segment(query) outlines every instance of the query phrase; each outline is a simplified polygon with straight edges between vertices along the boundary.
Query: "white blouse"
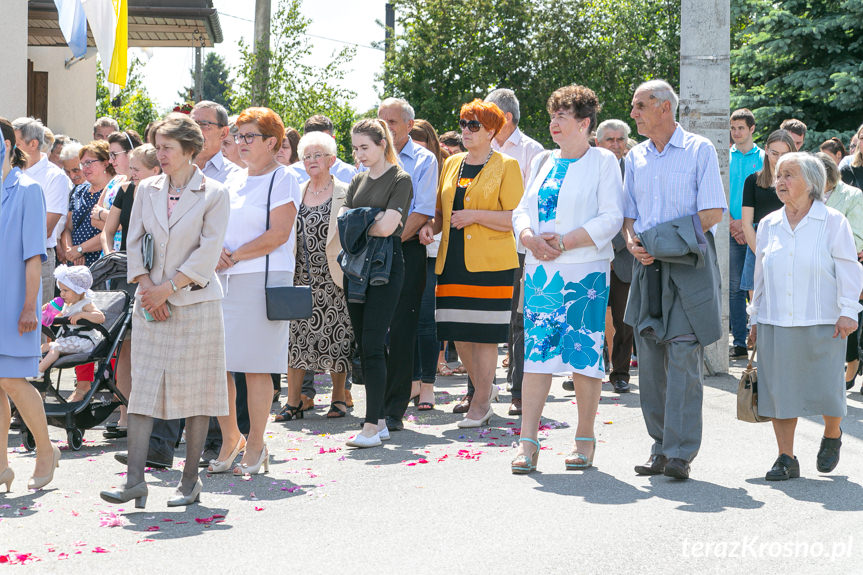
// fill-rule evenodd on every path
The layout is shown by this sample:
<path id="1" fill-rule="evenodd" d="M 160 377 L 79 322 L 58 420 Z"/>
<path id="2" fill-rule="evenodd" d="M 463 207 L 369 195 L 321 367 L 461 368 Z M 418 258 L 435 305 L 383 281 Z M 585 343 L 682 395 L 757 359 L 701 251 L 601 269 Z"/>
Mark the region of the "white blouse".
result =
<path id="1" fill-rule="evenodd" d="M 759 224 L 757 232 L 754 296 L 747 310 L 752 322 L 787 327 L 834 324 L 841 315 L 855 320 L 863 307 L 858 302 L 863 286 L 863 267 L 858 263 L 852 231 L 847 219 L 839 212 L 820 201 L 815 201 L 808 212 L 792 231 L 784 207 L 765 216 Z"/>
<path id="2" fill-rule="evenodd" d="M 301 193 L 295 176 L 286 167 L 282 166 L 272 172 L 259 176 L 249 176 L 248 171 L 244 169 L 230 176 L 226 182 L 230 197 L 231 210 L 223 246 L 231 252 L 257 238 L 266 232 L 267 198 L 271 180 L 273 184 L 270 205 L 270 212 L 283 205 L 293 203 L 298 210 L 301 202 Z M 294 259 L 296 236 L 295 230 L 286 242 L 270 253 L 270 271 L 294 271 Z M 261 272 L 265 271 L 265 256 L 249 260 L 243 260 L 219 273 L 227 275 Z"/>

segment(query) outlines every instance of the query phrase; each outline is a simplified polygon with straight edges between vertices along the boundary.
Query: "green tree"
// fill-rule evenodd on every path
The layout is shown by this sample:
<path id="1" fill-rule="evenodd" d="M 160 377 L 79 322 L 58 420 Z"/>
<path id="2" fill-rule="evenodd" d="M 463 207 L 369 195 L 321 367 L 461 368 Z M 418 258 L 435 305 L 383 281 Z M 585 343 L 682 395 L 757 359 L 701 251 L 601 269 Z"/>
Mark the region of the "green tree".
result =
<path id="1" fill-rule="evenodd" d="M 159 118 L 159 113 L 154 103 L 150 98 L 144 85 L 142 76 L 139 70 L 140 63 L 139 59 L 133 59 L 129 66 L 126 85 L 115 98 L 111 98 L 110 94 L 101 65 L 97 65 L 96 117 L 108 116 L 114 118 L 119 124 L 122 129 L 133 129 L 143 136 L 149 123 Z"/>
<path id="2" fill-rule="evenodd" d="M 206 54 L 202 69 L 202 99 L 212 101 L 223 105 L 231 114 L 231 94 L 229 72 L 223 57 L 215 52 L 211 51 Z M 190 69 L 191 85 L 178 92 L 181 101 L 194 98 L 194 69 Z"/>
<path id="3" fill-rule="evenodd" d="M 816 149 L 824 139 L 839 135 L 847 143 L 863 118 L 863 39 L 863 2 L 835 0 L 737 0 L 746 8 L 738 14 L 743 19 L 738 46 L 731 54 L 732 107 L 746 107 L 752 110 L 758 122 L 758 136 L 762 138 L 778 127 L 785 118 L 795 117 L 806 123 L 809 129 L 805 146 L 809 149 Z"/>
<path id="4" fill-rule="evenodd" d="M 431 0 L 396 0 L 397 32 L 383 72 L 384 94 L 402 96 L 411 102 L 419 116 L 429 120 L 440 132 L 455 128 L 459 106 L 476 97 L 483 98 L 490 90 L 501 86 L 513 89 L 520 99 L 522 118 L 520 125 L 528 134 L 550 145 L 545 105 L 550 93 L 560 86 L 577 83 L 593 88 L 605 107 L 601 117 L 627 119 L 633 89 L 646 79 L 663 78 L 676 85 L 679 75 L 680 0 L 477 0 L 471 1 Z"/>
<path id="5" fill-rule="evenodd" d="M 269 52 L 269 86 L 263 104 L 277 112 L 287 126 L 291 126 L 301 131 L 306 118 L 316 114 L 324 114 L 333 121 L 340 154 L 346 160 L 351 157 L 350 129 L 355 117 L 355 112 L 350 103 L 356 94 L 340 85 L 345 76 L 345 71 L 355 54 L 355 48 L 345 48 L 333 54 L 329 63 L 322 67 L 308 64 L 312 49 L 306 33 L 310 20 L 301 14 L 301 0 L 280 0 L 271 23 L 271 44 Z M 239 111 L 252 105 L 252 96 L 256 85 L 258 55 L 241 39 L 239 46 L 242 62 L 235 72 L 236 80 L 231 102 L 233 110 Z"/>

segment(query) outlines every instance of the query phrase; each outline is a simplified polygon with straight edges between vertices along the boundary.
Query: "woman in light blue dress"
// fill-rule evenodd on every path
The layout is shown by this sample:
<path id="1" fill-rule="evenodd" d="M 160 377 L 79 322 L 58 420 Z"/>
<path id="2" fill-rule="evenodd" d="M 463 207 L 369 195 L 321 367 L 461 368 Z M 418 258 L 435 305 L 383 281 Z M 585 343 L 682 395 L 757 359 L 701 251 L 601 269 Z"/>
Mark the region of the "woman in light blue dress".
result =
<path id="1" fill-rule="evenodd" d="M 524 474 L 535 470 L 539 451 L 538 428 L 553 374 L 572 374 L 578 406 L 578 423 L 574 450 L 566 459 L 566 469 L 582 469 L 592 466 L 596 443 L 594 423 L 604 373 L 603 350 L 610 267 L 613 256 L 612 240 L 622 226 L 622 184 L 619 165 L 614 154 L 602 148 L 590 146 L 589 135 L 594 128 L 600 106 L 594 92 L 582 86 L 567 86 L 554 92 L 548 102 L 551 136 L 560 149 L 539 154 L 532 163 L 529 182 L 521 202 L 513 213 L 514 232 L 526 249 L 523 297 L 525 347 L 522 428 L 518 451 L 511 467 L 513 473 Z"/>
<path id="2" fill-rule="evenodd" d="M 0 117 L 0 129 L 3 137 L 0 143 L 0 162 L 2 166 L 2 185 L 0 189 L 0 267 L 3 271 L 3 296 L 0 300 L 0 447 L 0 486 L 5 485 L 8 492 L 14 479 L 14 473 L 8 464 L 7 445 L 11 418 L 10 397 L 14 402 L 19 414 L 36 441 L 37 459 L 34 473 L 28 484 L 29 489 L 40 489 L 51 481 L 60 457 L 60 451 L 51 444 L 42 400 L 38 392 L 25 378 L 37 376 L 40 356 L 41 280 L 41 263 L 47 259 L 45 240 L 47 234 L 46 221 L 46 208 L 41 187 L 21 171 L 27 162 L 26 155 L 15 146 L 15 134 L 9 121 Z"/>

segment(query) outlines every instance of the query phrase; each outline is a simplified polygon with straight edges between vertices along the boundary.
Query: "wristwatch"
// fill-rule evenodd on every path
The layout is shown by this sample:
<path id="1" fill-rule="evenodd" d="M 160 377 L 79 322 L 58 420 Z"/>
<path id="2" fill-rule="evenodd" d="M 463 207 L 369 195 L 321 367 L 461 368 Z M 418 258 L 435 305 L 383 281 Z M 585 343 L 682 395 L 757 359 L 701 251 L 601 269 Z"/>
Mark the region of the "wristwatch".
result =
<path id="1" fill-rule="evenodd" d="M 76 249 L 77 253 L 83 253 L 83 250 L 82 246 L 78 245 Z"/>
<path id="2" fill-rule="evenodd" d="M 566 250 L 563 239 L 564 238 L 560 235 L 557 236 L 559 250 L 564 253 Z"/>

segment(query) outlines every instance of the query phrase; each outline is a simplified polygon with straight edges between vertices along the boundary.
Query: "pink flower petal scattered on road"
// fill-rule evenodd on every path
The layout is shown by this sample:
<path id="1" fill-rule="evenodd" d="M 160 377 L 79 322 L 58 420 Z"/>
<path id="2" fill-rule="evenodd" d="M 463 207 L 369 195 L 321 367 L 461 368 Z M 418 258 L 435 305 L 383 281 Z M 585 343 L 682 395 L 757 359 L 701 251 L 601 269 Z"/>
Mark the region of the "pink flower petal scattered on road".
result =
<path id="1" fill-rule="evenodd" d="M 149 526 L 146 530 L 146 531 L 151 532 L 155 532 L 160 530 L 160 527 L 155 525 L 151 526 Z"/>
<path id="2" fill-rule="evenodd" d="M 98 546 L 92 549 L 93 554 L 94 553 L 109 553 L 109 551 L 101 547 Z"/>
<path id="3" fill-rule="evenodd" d="M 255 511 L 262 511 L 266 508 L 262 507 L 254 506 Z"/>
<path id="4" fill-rule="evenodd" d="M 129 524 L 125 517 L 116 514 L 112 512 L 108 513 L 103 513 L 100 517 L 100 527 L 123 527 Z"/>

